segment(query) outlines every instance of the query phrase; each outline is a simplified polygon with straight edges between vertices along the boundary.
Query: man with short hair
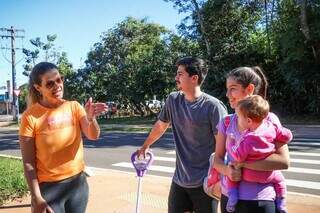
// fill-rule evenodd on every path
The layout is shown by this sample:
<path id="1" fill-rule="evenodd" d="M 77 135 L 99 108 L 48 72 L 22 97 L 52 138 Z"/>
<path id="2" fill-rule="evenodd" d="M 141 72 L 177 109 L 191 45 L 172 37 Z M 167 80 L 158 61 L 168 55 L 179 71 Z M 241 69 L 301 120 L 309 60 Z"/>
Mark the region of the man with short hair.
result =
<path id="1" fill-rule="evenodd" d="M 206 177 L 209 167 L 209 158 L 215 148 L 215 137 L 217 134 L 217 125 L 220 119 L 227 115 L 226 108 L 221 101 L 201 91 L 200 87 L 206 77 L 208 70 L 206 64 L 202 59 L 191 57 L 186 57 L 179 60 L 176 65 L 177 71 L 175 79 L 177 87 L 179 91 L 171 93 L 168 98 L 158 117 L 158 121 L 154 125 L 143 145 L 138 151 L 138 155 L 144 155 L 151 145 L 161 137 L 171 123 L 176 151 L 176 167 L 171 186 L 168 201 L 168 213 L 181 213 L 188 212 L 211 213 L 217 211 L 217 205 L 218 201 L 214 200 L 205 193 L 202 186 L 204 178 Z"/>

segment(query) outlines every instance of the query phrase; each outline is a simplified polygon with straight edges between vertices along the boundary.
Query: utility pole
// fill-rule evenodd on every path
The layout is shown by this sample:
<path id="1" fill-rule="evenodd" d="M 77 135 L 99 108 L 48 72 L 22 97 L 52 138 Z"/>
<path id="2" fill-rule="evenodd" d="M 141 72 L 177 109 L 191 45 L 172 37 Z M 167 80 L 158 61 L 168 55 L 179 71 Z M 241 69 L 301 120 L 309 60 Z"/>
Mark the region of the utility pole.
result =
<path id="1" fill-rule="evenodd" d="M 19 117 L 18 100 L 18 95 L 17 97 L 14 93 L 15 90 L 17 90 L 16 77 L 16 71 L 15 66 L 16 64 L 15 60 L 16 50 L 17 49 L 19 48 L 15 48 L 15 39 L 18 38 L 24 38 L 24 36 L 19 36 L 15 34 L 18 32 L 24 32 L 24 30 L 20 29 L 14 29 L 14 27 L 12 25 L 11 28 L 0 28 L 0 31 L 8 33 L 5 35 L 0 35 L 1 38 L 10 38 L 11 40 L 11 54 L 12 74 L 12 107 L 13 119 L 14 121 L 18 121 Z"/>

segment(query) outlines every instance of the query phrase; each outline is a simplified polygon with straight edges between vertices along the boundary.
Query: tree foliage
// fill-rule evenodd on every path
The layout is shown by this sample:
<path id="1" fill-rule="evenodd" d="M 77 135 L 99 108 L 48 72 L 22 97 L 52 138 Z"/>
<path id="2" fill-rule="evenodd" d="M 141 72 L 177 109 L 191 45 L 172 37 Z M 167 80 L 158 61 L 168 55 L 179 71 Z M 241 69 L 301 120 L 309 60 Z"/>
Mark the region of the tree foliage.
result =
<path id="1" fill-rule="evenodd" d="M 23 74 L 29 76 L 32 69 L 36 64 L 43 61 L 51 62 L 58 66 L 59 71 L 65 78 L 66 82 L 71 82 L 72 85 L 74 83 L 70 80 L 75 73 L 72 65 L 69 61 L 67 57 L 67 53 L 58 51 L 55 47 L 54 43 L 57 37 L 56 35 L 47 35 L 45 43 L 41 41 L 40 37 L 29 40 L 33 47 L 33 49 L 22 49 L 25 56 L 25 63 L 23 66 L 24 69 Z M 24 92 L 21 96 L 19 100 L 20 100 L 20 108 L 25 110 L 26 104 L 26 100 L 27 94 L 28 84 L 26 84 L 21 86 Z M 65 89 L 65 97 L 67 98 L 71 97 L 71 88 L 69 88 L 69 84 L 66 84 Z"/>
<path id="2" fill-rule="evenodd" d="M 145 100 L 151 100 L 155 94 L 159 100 L 163 100 L 174 87 L 174 79 L 175 71 L 173 66 L 177 58 L 185 55 L 196 54 L 198 46 L 195 43 L 179 37 L 158 24 L 150 23 L 145 19 L 136 19 L 129 17 L 101 35 L 101 41 L 95 44 L 93 50 L 88 53 L 88 58 L 86 61 L 86 65 L 74 78 L 84 86 L 77 94 L 81 93 L 85 93 L 97 100 L 104 101 L 116 101 L 122 104 L 130 106 L 142 115 L 144 115 L 146 111 L 150 111 L 146 105 Z"/>
<path id="3" fill-rule="evenodd" d="M 66 54 L 60 53 L 54 49 L 54 42 L 57 36 L 48 36 L 45 43 L 38 38 L 30 40 L 35 50 L 24 50 L 26 57 L 26 70 L 33 66 L 41 55 L 48 60 L 54 59 L 62 73 L 67 76 L 65 85 L 66 97 L 84 102 L 90 96 L 99 101 L 114 101 L 133 109 L 142 115 L 149 111 L 146 101 L 152 99 L 155 94 L 158 100 L 163 100 L 174 88 L 175 63 L 178 58 L 189 55 L 202 57 L 208 61 L 210 70 L 203 88 L 207 92 L 225 101 L 225 74 L 232 69 L 241 66 L 261 66 L 265 71 L 270 82 L 269 97 L 273 111 L 289 114 L 306 114 L 319 115 L 320 103 L 320 0 L 178 0 L 164 0 L 173 4 L 177 11 L 186 15 L 178 27 L 179 36 L 169 31 L 164 27 L 144 19 L 127 18 L 102 34 L 99 41 L 95 43 L 88 55 L 83 68 L 73 72 L 72 64 L 68 62 Z"/>
<path id="4" fill-rule="evenodd" d="M 47 35 L 45 43 L 41 41 L 40 37 L 35 38 L 30 40 L 30 42 L 33 46 L 35 48 L 31 50 L 29 49 L 23 49 L 23 52 L 25 56 L 24 72 L 23 73 L 24 75 L 29 76 L 30 72 L 34 66 L 38 63 L 42 61 L 50 62 L 56 64 L 58 67 L 61 74 L 65 76 L 71 75 L 73 72 L 73 67 L 71 63 L 69 61 L 67 57 L 67 53 L 58 51 L 55 47 L 54 42 L 58 36 L 54 35 Z"/>
<path id="5" fill-rule="evenodd" d="M 206 44 L 202 38 L 206 37 L 210 46 L 210 54 L 203 54 L 210 63 L 210 70 L 204 88 L 207 92 L 224 99 L 225 73 L 239 66 L 252 66 L 259 65 L 263 67 L 269 79 L 270 85 L 269 96 L 273 109 L 284 114 L 318 114 L 320 106 L 320 69 L 319 65 L 320 53 L 320 0 L 311 1 L 305 0 L 267 0 L 263 1 L 255 0 L 237 0 L 233 1 L 223 0 L 212 0 L 202 1 L 200 11 L 202 15 L 205 32 L 201 29 L 201 24 L 197 15 L 198 11 L 190 6 L 192 1 L 171 0 L 179 12 L 188 12 L 180 27 L 184 36 L 198 42 L 202 52 L 207 52 Z"/>

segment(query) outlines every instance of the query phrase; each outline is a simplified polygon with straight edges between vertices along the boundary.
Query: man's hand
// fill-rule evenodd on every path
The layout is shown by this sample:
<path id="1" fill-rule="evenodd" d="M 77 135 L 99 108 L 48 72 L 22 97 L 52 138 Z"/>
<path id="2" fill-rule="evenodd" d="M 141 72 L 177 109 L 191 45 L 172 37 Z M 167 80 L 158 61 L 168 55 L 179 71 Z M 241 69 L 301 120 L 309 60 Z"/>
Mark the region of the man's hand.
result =
<path id="1" fill-rule="evenodd" d="M 137 157 L 140 158 L 141 158 L 141 155 L 145 160 L 146 156 L 147 151 L 148 153 L 149 147 L 148 146 L 142 146 L 141 148 L 137 150 Z"/>
<path id="2" fill-rule="evenodd" d="M 159 139 L 163 134 L 166 130 L 170 124 L 171 123 L 167 123 L 160 120 L 158 120 L 154 125 L 151 131 L 141 147 L 137 150 L 137 157 L 140 158 L 142 158 L 140 157 L 146 158 L 146 154 L 148 151 L 151 145 Z"/>

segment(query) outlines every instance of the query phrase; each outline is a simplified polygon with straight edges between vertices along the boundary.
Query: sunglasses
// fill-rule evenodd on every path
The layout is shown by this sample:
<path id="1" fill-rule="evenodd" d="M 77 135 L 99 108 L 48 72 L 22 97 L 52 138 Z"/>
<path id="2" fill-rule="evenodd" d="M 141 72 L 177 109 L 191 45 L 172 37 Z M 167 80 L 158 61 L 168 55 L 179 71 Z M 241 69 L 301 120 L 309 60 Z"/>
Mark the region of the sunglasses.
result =
<path id="1" fill-rule="evenodd" d="M 52 89 L 55 85 L 56 84 L 62 84 L 64 80 L 64 76 L 61 76 L 56 79 L 54 80 L 48 80 L 45 85 L 46 88 L 48 89 Z"/>

